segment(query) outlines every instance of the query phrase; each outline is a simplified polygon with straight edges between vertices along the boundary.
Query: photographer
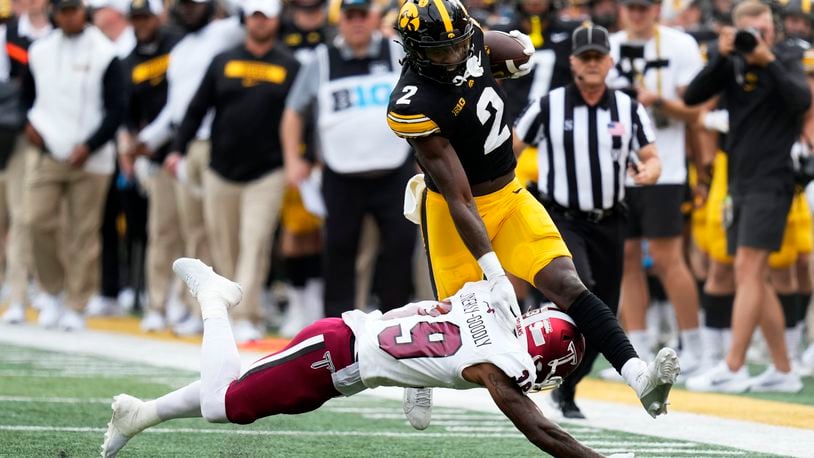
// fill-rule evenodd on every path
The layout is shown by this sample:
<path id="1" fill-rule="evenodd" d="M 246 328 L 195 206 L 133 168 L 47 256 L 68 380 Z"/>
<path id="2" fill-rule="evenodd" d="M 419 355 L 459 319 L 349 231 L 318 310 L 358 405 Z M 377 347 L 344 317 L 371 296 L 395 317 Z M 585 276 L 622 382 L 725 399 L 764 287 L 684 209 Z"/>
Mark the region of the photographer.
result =
<path id="1" fill-rule="evenodd" d="M 725 207 L 728 251 L 735 256 L 736 291 L 732 321 L 732 345 L 726 360 L 705 373 L 688 380 L 688 387 L 695 390 L 740 392 L 753 385 L 744 363 L 746 350 L 759 321 L 770 350 L 777 376 L 774 386 L 787 385 L 791 388 L 800 380 L 791 373 L 783 335 L 783 315 L 776 295 L 766 282 L 769 253 L 780 247 L 794 188 L 793 170 L 789 152 L 801 131 L 803 115 L 812 99 L 801 63 L 799 49 L 781 45 L 773 47 L 775 34 L 770 7 L 759 2 L 745 1 L 733 10 L 733 22 L 739 28 L 724 27 L 721 31 L 717 53 L 687 88 L 683 98 L 688 105 L 700 104 L 718 94 L 722 94 L 729 114 L 729 133 L 725 148 L 729 155 L 729 190 L 732 204 Z"/>
<path id="2" fill-rule="evenodd" d="M 623 0 L 621 11 L 624 29 L 610 37 L 611 54 L 616 64 L 608 78 L 609 85 L 615 88 L 628 90 L 647 111 L 655 126 L 655 140 L 663 165 L 663 172 L 654 186 L 638 186 L 629 177 L 626 183 L 625 202 L 629 210 L 625 254 L 621 304 L 625 326 L 631 341 L 640 354 L 650 353 L 653 344 L 646 330 L 646 309 L 649 302 L 647 281 L 643 265 L 643 241 L 647 241 L 655 272 L 665 289 L 668 299 L 675 309 L 682 346 L 682 374 L 692 374 L 700 368 L 702 349 L 699 328 L 699 303 L 696 285 L 684 258 L 683 239 L 684 216 L 681 209 L 686 196 L 687 162 L 686 125 L 695 121 L 699 109 L 687 107 L 680 98 L 686 87 L 703 66 L 698 45 L 689 34 L 658 24 L 660 5 L 652 0 Z"/>

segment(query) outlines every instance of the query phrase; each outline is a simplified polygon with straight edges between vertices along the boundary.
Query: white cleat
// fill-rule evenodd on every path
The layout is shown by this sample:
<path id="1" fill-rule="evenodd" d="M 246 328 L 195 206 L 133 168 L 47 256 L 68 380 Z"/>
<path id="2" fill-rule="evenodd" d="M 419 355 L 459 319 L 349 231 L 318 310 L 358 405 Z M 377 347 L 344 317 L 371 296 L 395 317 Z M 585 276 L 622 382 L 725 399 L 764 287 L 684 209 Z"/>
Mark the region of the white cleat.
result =
<path id="1" fill-rule="evenodd" d="M 160 422 L 153 406 L 151 410 L 144 401 L 126 394 L 121 394 L 114 397 L 114 401 L 111 406 L 113 414 L 108 426 L 101 449 L 102 458 L 114 457 L 131 438 L 145 429 Z"/>
<path id="2" fill-rule="evenodd" d="M 750 380 L 750 386 L 749 390 L 753 392 L 770 392 L 793 393 L 797 393 L 803 389 L 803 384 L 799 375 L 793 371 L 786 373 L 779 372 L 774 365 L 770 365 L 764 372 Z"/>
<path id="3" fill-rule="evenodd" d="M 411 426 L 418 430 L 425 430 L 429 425 L 431 420 L 432 400 L 432 388 L 404 388 L 403 410 Z"/>
<path id="4" fill-rule="evenodd" d="M 653 361 L 648 365 L 646 370 L 637 378 L 638 386 L 637 393 L 640 400 L 645 409 L 651 417 L 655 418 L 659 415 L 667 413 L 668 395 L 680 372 L 680 367 L 677 355 L 673 349 L 665 347 L 660 350 Z"/>
<path id="5" fill-rule="evenodd" d="M 708 392 L 741 393 L 745 392 L 749 389 L 751 381 L 745 365 L 735 372 L 732 372 L 725 361 L 720 361 L 718 364 L 708 371 L 687 379 L 686 388 L 691 391 Z"/>
<path id="6" fill-rule="evenodd" d="M 189 258 L 179 258 L 173 264 L 173 270 L 176 274 L 187 286 L 190 292 L 202 305 L 206 302 L 201 299 L 213 299 L 224 302 L 228 309 L 238 304 L 242 298 L 242 289 L 239 285 L 215 273 L 212 268 L 197 259 Z"/>

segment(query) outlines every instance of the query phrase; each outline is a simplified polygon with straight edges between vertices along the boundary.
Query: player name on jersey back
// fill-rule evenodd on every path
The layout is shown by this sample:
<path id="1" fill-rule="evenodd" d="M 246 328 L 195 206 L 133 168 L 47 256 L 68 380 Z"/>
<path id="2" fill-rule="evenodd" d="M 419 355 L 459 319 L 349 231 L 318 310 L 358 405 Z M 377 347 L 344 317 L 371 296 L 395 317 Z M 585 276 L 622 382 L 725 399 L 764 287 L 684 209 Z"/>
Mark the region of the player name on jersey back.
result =
<path id="1" fill-rule="evenodd" d="M 378 311 L 367 314 L 357 310 L 343 313 L 342 319 L 354 331 L 360 376 L 365 387 L 389 386 L 442 387 L 460 389 L 473 388 L 479 386 L 464 379 L 461 372 L 466 368 L 479 363 L 493 363 L 511 377 L 521 381 L 534 373 L 534 363 L 513 330 L 501 322 L 492 304 L 487 282 L 468 283 L 458 294 L 450 298 L 451 307 L 448 313 L 437 316 L 417 315 L 385 320 Z"/>

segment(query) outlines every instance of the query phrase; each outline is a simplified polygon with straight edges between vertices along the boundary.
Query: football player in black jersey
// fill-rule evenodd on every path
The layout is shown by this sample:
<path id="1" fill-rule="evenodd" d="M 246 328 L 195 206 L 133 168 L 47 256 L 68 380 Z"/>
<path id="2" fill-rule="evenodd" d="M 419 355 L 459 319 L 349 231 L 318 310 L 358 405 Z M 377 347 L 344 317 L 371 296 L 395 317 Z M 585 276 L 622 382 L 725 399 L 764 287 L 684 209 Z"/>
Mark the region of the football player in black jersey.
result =
<path id="1" fill-rule="evenodd" d="M 599 349 L 636 392 L 648 412 L 654 417 L 666 411 L 666 398 L 679 370 L 674 352 L 659 358 L 650 367 L 638 357 L 608 306 L 587 290 L 578 277 L 568 249 L 545 209 L 515 178 L 511 122 L 505 115 L 503 94 L 492 75 L 481 29 L 458 0 L 408 0 L 401 8 L 396 26 L 406 53 L 402 74 L 390 97 L 387 120 L 392 130 L 413 145 L 420 166 L 426 173 L 426 191 L 418 192 L 421 186 L 414 181 L 408 187 L 420 208 L 410 216 L 417 221 L 419 215 L 437 297 L 447 297 L 468 281 L 488 280 L 499 313 L 520 315 L 515 293 L 503 269 L 535 285 L 541 292 L 571 316 L 590 344 Z M 528 37 L 517 32 L 511 32 L 531 53 L 533 47 Z M 508 408 L 536 410 L 536 405 L 519 404 Z M 510 380 L 500 380 L 507 390 L 514 389 Z M 514 76 L 529 72 L 525 65 L 517 69 Z"/>

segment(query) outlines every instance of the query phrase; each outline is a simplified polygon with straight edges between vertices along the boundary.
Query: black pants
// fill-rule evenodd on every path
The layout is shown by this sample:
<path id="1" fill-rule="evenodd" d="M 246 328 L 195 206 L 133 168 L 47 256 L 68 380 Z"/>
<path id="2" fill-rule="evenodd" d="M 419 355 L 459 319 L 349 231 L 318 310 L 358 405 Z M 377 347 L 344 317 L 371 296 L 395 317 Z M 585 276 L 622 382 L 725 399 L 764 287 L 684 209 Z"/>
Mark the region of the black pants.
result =
<path id="1" fill-rule="evenodd" d="M 109 186 L 104 209 L 101 230 L 101 281 L 100 294 L 105 297 L 114 299 L 118 296 L 120 289 L 119 239 L 117 228 L 117 219 L 121 211 L 121 204 L 119 192 L 117 185 L 118 166 Z"/>
<path id="2" fill-rule="evenodd" d="M 408 303 L 412 286 L 412 257 L 417 235 L 417 228 L 403 216 L 403 197 L 406 184 L 416 171 L 411 158 L 403 166 L 391 172 L 373 178 L 342 175 L 325 168 L 322 189 L 328 215 L 325 224 L 324 269 L 325 291 L 325 316 L 338 317 L 342 312 L 352 309 L 355 300 L 356 272 L 355 267 L 363 218 L 367 214 L 372 215 L 380 232 L 380 251 L 377 261 L 375 276 L 383 312 Z"/>
<path id="3" fill-rule="evenodd" d="M 570 217 L 553 210 L 551 215 L 573 257 L 573 261 L 579 276 L 583 283 L 616 314 L 618 309 L 623 271 L 626 218 L 621 211 L 598 222 L 592 222 L 576 217 Z M 597 349 L 587 343 L 582 363 L 565 380 L 559 389 L 565 399 L 573 400 L 577 383 L 591 371 L 594 362 L 599 353 Z"/>

